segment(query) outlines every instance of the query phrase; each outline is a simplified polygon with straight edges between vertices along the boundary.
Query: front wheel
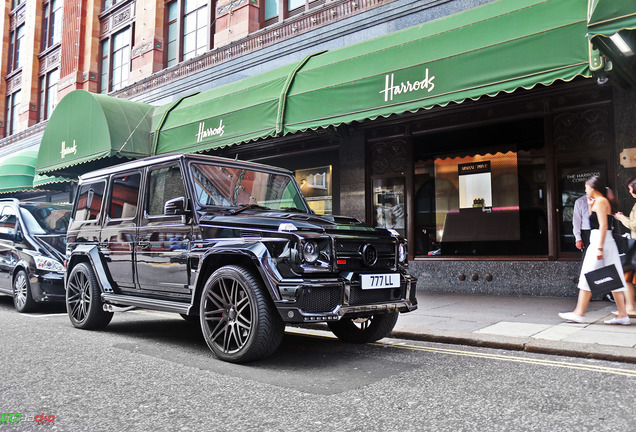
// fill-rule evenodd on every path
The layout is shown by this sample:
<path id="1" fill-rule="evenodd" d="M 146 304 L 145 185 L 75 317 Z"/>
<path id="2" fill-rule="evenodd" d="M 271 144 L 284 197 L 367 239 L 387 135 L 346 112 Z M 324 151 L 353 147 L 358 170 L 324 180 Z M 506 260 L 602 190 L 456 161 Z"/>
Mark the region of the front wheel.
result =
<path id="1" fill-rule="evenodd" d="M 16 275 L 13 282 L 13 299 L 16 310 L 22 313 L 35 311 L 38 305 L 33 298 L 30 285 L 27 274 L 24 270 L 19 270 Z"/>
<path id="2" fill-rule="evenodd" d="M 368 343 L 377 341 L 389 335 L 393 329 L 397 321 L 399 314 L 398 312 L 388 312 L 390 313 L 361 318 L 343 318 L 338 321 L 328 322 L 329 329 L 342 341 L 352 343 Z"/>
<path id="3" fill-rule="evenodd" d="M 226 266 L 219 269 L 212 274 L 203 288 L 200 305 L 200 319 L 202 331 L 206 342 L 215 355 L 222 360 L 235 363 L 242 363 L 259 359 L 269 356 L 279 347 L 284 334 L 284 324 L 277 312 L 261 280 L 246 268 L 237 266 Z"/>
<path id="4" fill-rule="evenodd" d="M 74 267 L 69 276 L 66 288 L 66 305 L 69 317 L 73 325 L 78 328 L 87 329 L 104 329 L 112 319 L 113 313 L 104 311 L 101 296 L 101 292 L 92 268 L 85 263 L 79 263 Z"/>

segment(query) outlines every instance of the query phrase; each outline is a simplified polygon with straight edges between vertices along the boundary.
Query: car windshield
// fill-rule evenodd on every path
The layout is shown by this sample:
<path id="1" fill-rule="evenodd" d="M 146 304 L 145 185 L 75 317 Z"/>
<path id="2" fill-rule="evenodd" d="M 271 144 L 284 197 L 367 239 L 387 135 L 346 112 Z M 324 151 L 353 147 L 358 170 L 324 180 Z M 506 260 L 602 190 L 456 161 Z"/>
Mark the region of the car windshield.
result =
<path id="1" fill-rule="evenodd" d="M 44 204 L 21 204 L 20 208 L 22 217 L 28 231 L 34 235 L 59 234 L 65 234 L 68 226 L 71 213 L 71 206 L 64 205 Z"/>
<path id="2" fill-rule="evenodd" d="M 205 206 L 238 207 L 242 209 L 268 209 L 284 211 L 300 211 L 307 212 L 302 195 L 297 186 L 295 179 L 289 175 L 268 173 L 241 168 L 221 166 L 201 163 L 191 163 L 191 170 L 198 202 Z"/>

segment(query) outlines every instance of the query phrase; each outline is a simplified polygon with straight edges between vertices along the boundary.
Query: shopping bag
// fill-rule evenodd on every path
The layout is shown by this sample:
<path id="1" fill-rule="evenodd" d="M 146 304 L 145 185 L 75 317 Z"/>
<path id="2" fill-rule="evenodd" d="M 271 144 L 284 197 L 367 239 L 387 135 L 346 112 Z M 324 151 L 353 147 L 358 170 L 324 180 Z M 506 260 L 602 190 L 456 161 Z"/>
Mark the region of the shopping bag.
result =
<path id="1" fill-rule="evenodd" d="M 619 250 L 619 254 L 624 272 L 636 270 L 636 239 L 627 238 L 627 244 L 623 251 Z"/>
<path id="2" fill-rule="evenodd" d="M 589 272 L 584 275 L 587 281 L 593 296 L 603 295 L 608 293 L 613 290 L 624 287 L 622 281 L 614 264 L 611 264 Z"/>

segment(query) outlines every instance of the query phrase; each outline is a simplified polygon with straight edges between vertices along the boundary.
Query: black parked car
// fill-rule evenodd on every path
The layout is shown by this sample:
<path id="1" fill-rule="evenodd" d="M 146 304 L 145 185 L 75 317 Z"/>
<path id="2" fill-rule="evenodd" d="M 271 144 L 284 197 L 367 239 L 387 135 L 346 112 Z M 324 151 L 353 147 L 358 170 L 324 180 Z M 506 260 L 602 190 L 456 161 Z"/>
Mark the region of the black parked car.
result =
<path id="1" fill-rule="evenodd" d="M 47 302 L 63 302 L 65 298 L 63 260 L 66 247 L 66 232 L 71 211 L 71 205 L 29 202 L 20 202 L 16 199 L 0 199 L 0 292 L 12 295 L 16 309 L 21 312 L 29 312 L 37 309 L 38 303 Z"/>
<path id="2" fill-rule="evenodd" d="M 282 340 L 285 323 L 307 323 L 326 322 L 334 333 L 343 340 L 362 343 L 378 340 L 391 332 L 400 313 L 416 309 L 416 279 L 406 274 L 407 254 L 405 241 L 395 232 L 371 227 L 351 218 L 315 215 L 309 208 L 291 172 L 268 166 L 200 155 L 170 155 L 131 162 L 90 173 L 80 177 L 67 246 L 67 308 L 71 322 L 78 328 L 104 328 L 110 321 L 114 311 L 142 308 L 179 313 L 186 319 L 199 321 L 207 344 L 220 359 L 233 362 L 244 362 L 264 357 L 274 352 Z"/>

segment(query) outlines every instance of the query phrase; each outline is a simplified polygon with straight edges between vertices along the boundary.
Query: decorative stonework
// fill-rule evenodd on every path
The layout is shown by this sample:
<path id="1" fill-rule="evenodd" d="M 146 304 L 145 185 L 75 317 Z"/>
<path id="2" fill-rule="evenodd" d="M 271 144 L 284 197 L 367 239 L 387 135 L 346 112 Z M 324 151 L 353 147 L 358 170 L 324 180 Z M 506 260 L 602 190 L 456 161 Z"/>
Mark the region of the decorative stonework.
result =
<path id="1" fill-rule="evenodd" d="M 48 53 L 43 57 L 40 58 L 39 73 L 41 75 L 57 67 L 59 67 L 61 58 L 61 47 L 58 48 Z"/>
<path id="2" fill-rule="evenodd" d="M 589 150 L 596 149 L 604 149 L 609 148 L 611 141 L 611 118 L 608 107 L 600 107 L 577 111 L 566 112 L 555 115 L 553 123 L 554 145 L 555 153 L 579 152 L 583 149 Z"/>
<path id="3" fill-rule="evenodd" d="M 217 8 L 217 17 L 234 9 L 244 5 L 248 3 L 248 1 L 252 1 L 251 2 L 256 4 L 256 0 L 233 0 L 233 1 Z"/>
<path id="4" fill-rule="evenodd" d="M 7 94 L 8 94 L 12 93 L 20 88 L 22 82 L 21 75 L 21 71 L 20 73 L 10 78 L 7 82 Z"/>

